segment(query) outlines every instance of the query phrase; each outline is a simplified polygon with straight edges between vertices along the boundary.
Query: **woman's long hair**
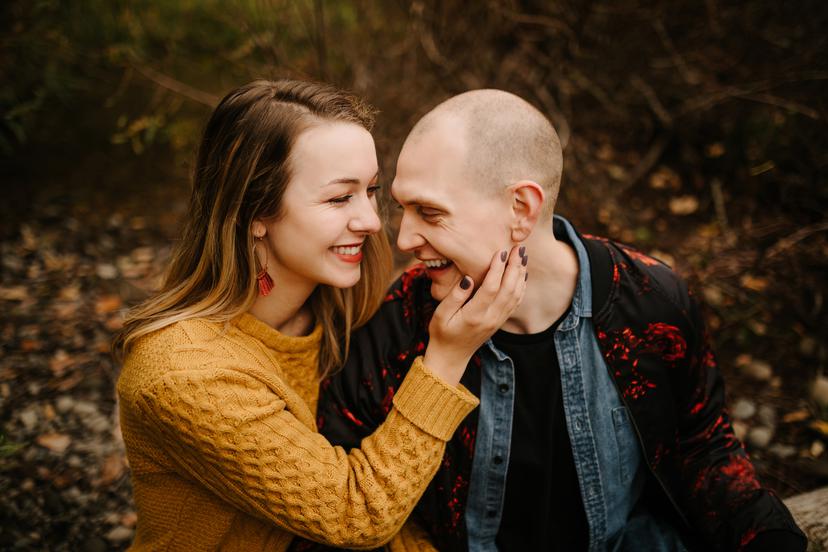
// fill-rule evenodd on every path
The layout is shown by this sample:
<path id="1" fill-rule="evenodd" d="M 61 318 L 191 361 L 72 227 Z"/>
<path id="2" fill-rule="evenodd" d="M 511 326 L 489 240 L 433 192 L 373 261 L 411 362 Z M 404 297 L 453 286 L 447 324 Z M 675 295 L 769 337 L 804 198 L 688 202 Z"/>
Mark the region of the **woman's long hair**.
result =
<path id="1" fill-rule="evenodd" d="M 114 350 L 122 359 L 139 338 L 179 321 L 198 317 L 225 323 L 250 309 L 258 292 L 256 276 L 258 268 L 251 228 L 254 219 L 271 219 L 280 217 L 281 200 L 291 177 L 291 150 L 299 134 L 319 120 L 350 122 L 371 130 L 374 120 L 374 110 L 356 96 L 324 84 L 290 80 L 251 82 L 231 92 L 219 103 L 206 126 L 195 165 L 189 215 L 182 238 L 174 252 L 160 291 L 129 312 L 123 329 L 115 339 Z M 320 375 L 324 376 L 341 365 L 348 352 L 350 332 L 367 321 L 379 306 L 390 274 L 391 254 L 387 236 L 382 231 L 368 236 L 363 247 L 362 276 L 354 287 L 343 290 L 320 284 L 311 296 L 310 305 L 317 321 L 324 327 L 319 360 Z"/>

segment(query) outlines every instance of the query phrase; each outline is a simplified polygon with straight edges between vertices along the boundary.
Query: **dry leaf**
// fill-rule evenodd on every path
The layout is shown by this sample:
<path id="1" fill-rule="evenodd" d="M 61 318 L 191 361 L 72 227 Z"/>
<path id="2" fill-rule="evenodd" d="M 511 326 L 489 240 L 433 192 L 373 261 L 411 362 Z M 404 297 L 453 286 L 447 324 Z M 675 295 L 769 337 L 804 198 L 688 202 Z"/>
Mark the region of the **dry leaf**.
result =
<path id="1" fill-rule="evenodd" d="M 766 278 L 758 277 L 754 276 L 750 274 L 744 274 L 740 280 L 740 284 L 743 288 L 748 289 L 759 292 L 764 291 L 767 287 L 769 282 Z"/>
<path id="2" fill-rule="evenodd" d="M 83 378 L 83 374 L 82 371 L 75 371 L 71 375 L 57 383 L 54 388 L 59 391 L 67 391 L 73 388 L 81 382 Z"/>
<path id="3" fill-rule="evenodd" d="M 13 286 L 9 287 L 0 287 L 0 300 L 11 301 L 23 301 L 29 298 L 28 289 L 24 286 Z"/>
<path id="4" fill-rule="evenodd" d="M 782 417 L 782 421 L 786 423 L 800 422 L 806 420 L 810 417 L 810 413 L 807 409 L 803 409 L 788 413 Z"/>
<path id="5" fill-rule="evenodd" d="M 61 454 L 68 448 L 71 443 L 71 439 L 67 434 L 51 433 L 39 435 L 36 440 L 37 444 L 55 453 Z"/>
<path id="6" fill-rule="evenodd" d="M 663 166 L 661 166 L 649 176 L 649 186 L 654 189 L 667 189 L 676 190 L 681 187 L 681 180 L 678 174 L 670 168 Z"/>
<path id="7" fill-rule="evenodd" d="M 122 453 L 114 453 L 106 458 L 101 469 L 101 473 L 99 483 L 103 485 L 107 485 L 119 479 L 124 474 L 125 467 Z"/>
<path id="8" fill-rule="evenodd" d="M 122 299 L 117 295 L 106 295 L 101 297 L 96 301 L 95 308 L 95 312 L 100 315 L 103 314 L 107 314 L 118 310 L 122 305 Z"/>
<path id="9" fill-rule="evenodd" d="M 809 427 L 819 432 L 823 435 L 828 436 L 828 422 L 821 420 L 815 420 L 810 423 Z"/>
<path id="10" fill-rule="evenodd" d="M 68 367 L 74 363 L 74 359 L 65 350 L 59 349 L 51 359 L 50 362 L 50 368 L 54 376 L 59 377 L 63 375 Z"/>

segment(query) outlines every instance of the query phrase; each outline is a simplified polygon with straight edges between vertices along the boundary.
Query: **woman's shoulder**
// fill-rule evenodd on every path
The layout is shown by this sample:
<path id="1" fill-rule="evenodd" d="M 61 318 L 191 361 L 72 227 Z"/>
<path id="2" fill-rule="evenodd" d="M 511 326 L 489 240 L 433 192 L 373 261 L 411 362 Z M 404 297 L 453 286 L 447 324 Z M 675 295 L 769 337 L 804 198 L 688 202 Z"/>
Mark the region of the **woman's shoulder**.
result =
<path id="1" fill-rule="evenodd" d="M 168 375 L 172 372 L 187 371 L 198 371 L 220 363 L 231 363 L 243 369 L 245 358 L 249 358 L 241 336 L 229 323 L 217 322 L 199 318 L 193 318 L 176 322 L 138 338 L 125 357 L 118 383 L 119 392 L 140 388 Z"/>

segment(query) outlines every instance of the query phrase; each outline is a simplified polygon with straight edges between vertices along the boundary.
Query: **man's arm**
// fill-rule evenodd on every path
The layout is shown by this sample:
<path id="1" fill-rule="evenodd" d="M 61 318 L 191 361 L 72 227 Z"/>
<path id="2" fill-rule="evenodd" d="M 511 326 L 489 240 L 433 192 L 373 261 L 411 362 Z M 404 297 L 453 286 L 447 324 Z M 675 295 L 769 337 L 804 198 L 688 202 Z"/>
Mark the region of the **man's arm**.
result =
<path id="1" fill-rule="evenodd" d="M 759 483 L 755 469 L 741 443 L 735 436 L 726 411 L 723 381 L 711 349 L 698 302 L 691 295 L 688 315 L 693 329 L 688 341 L 688 364 L 676 388 L 680 390 L 678 455 L 685 493 L 682 498 L 692 523 L 710 540 L 729 550 L 751 550 L 805 551 L 807 541 L 781 500 Z"/>

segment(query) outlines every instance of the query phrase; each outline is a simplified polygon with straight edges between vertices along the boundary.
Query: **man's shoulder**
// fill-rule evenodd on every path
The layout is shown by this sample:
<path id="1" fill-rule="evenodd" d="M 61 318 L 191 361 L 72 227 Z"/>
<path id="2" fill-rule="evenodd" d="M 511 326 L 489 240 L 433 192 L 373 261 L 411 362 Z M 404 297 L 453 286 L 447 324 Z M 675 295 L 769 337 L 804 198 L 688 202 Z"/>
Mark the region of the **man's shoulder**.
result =
<path id="1" fill-rule="evenodd" d="M 692 295 L 684 278 L 665 262 L 630 245 L 604 237 L 585 234 L 582 238 L 593 264 L 592 269 L 593 288 L 606 288 L 605 296 L 595 310 L 600 312 L 611 307 L 619 301 L 632 301 L 639 305 L 645 303 L 661 312 L 665 309 L 680 311 L 686 317 L 692 302 Z"/>

